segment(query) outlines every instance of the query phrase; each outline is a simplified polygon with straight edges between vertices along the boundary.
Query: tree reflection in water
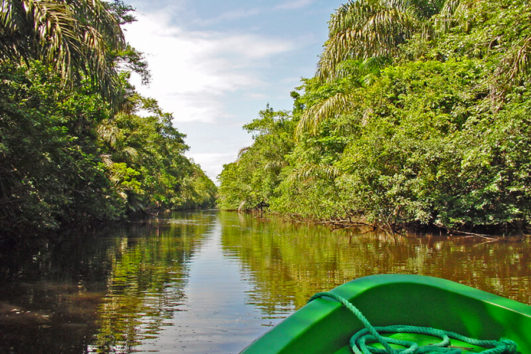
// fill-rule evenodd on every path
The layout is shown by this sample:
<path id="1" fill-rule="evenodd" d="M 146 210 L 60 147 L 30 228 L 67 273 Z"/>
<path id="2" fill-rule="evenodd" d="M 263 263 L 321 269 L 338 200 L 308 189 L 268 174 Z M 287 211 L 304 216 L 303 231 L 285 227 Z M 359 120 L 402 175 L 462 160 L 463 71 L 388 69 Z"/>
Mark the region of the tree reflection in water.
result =
<path id="1" fill-rule="evenodd" d="M 248 273 L 254 285 L 254 291 L 249 294 L 249 302 L 263 309 L 265 317 L 285 316 L 286 309 L 295 309 L 303 306 L 314 293 L 331 289 L 352 279 L 372 274 L 395 273 L 406 273 L 428 275 L 449 279 L 526 303 L 531 303 L 530 262 L 529 251 L 531 244 L 529 239 L 491 242 L 476 238 L 428 236 L 410 237 L 381 233 L 339 230 L 331 232 L 329 227 L 283 222 L 275 218 L 268 220 L 222 212 L 220 216 L 223 227 L 222 236 L 223 248 L 226 254 L 240 259 L 244 270 Z"/>
<path id="2" fill-rule="evenodd" d="M 232 352 L 240 350 L 260 334 L 301 306 L 315 293 L 333 288 L 354 278 L 377 273 L 415 273 L 446 278 L 523 302 L 531 302 L 530 239 L 487 242 L 478 239 L 428 236 L 408 237 L 355 230 L 332 231 L 322 226 L 289 223 L 273 217 L 266 220 L 235 213 L 207 212 L 175 214 L 168 218 L 106 230 L 81 238 L 65 235 L 64 241 L 56 244 L 44 243 L 39 247 L 1 254 L 0 265 L 0 352 L 13 353 L 39 352 L 54 353 L 109 352 L 124 353 L 142 350 L 185 350 L 191 352 Z"/>

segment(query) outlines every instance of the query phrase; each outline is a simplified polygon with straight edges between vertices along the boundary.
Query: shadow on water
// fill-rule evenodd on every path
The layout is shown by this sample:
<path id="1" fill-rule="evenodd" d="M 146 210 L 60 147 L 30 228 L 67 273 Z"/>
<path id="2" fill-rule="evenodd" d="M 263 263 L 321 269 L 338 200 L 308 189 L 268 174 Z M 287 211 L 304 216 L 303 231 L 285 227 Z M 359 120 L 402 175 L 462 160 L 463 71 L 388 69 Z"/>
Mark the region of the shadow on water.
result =
<path id="1" fill-rule="evenodd" d="M 187 275 L 187 261 L 201 242 L 203 235 L 211 226 L 216 214 L 196 214 L 188 221 L 180 214 L 176 223 L 169 219 L 161 219 L 147 223 L 108 228 L 92 235 L 74 235 L 57 244 L 45 243 L 38 248 L 21 250 L 2 255 L 0 267 L 0 353 L 40 353 L 127 352 L 137 343 L 147 337 L 156 336 L 164 322 L 178 306 L 184 295 L 182 291 Z"/>

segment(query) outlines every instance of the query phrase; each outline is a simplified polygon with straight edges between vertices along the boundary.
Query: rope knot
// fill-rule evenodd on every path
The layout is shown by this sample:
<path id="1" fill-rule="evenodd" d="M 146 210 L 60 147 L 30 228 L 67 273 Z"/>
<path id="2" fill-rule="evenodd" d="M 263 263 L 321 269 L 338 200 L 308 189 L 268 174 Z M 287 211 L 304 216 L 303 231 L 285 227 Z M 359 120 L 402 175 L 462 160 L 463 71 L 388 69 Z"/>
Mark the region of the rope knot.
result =
<path id="1" fill-rule="evenodd" d="M 345 306 L 365 327 L 354 334 L 350 339 L 350 347 L 354 354 L 382 353 L 401 354 L 434 353 L 457 354 L 462 353 L 462 350 L 450 347 L 451 343 L 450 338 L 458 340 L 462 342 L 486 348 L 482 353 L 489 354 L 510 354 L 517 353 L 517 346 L 515 342 L 509 339 L 503 338 L 499 340 L 482 340 L 468 337 L 454 332 L 428 327 L 423 327 L 407 325 L 392 325 L 380 327 L 374 327 L 355 305 L 346 299 L 332 292 L 316 293 L 309 301 L 310 302 L 318 298 L 324 297 L 331 298 Z M 416 342 L 397 339 L 380 335 L 384 333 L 405 333 L 429 335 L 440 338 L 441 342 L 435 344 L 424 346 L 419 346 Z M 369 345 L 375 343 L 379 343 L 386 349 L 379 349 Z M 403 347 L 402 350 L 394 349 L 391 344 Z"/>

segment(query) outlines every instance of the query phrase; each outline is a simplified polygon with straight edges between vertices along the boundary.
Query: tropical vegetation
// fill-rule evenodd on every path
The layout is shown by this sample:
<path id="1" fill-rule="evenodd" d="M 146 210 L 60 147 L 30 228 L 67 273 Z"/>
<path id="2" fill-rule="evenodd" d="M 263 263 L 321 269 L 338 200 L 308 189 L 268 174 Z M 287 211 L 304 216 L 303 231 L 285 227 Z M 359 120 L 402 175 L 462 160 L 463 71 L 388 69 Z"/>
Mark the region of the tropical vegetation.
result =
<path id="1" fill-rule="evenodd" d="M 447 231 L 526 232 L 531 216 L 531 127 L 530 59 L 531 47 L 530 7 L 524 0 L 440 0 L 426 1 L 404 0 L 360 0 L 347 2 L 332 15 L 329 24 L 329 37 L 324 45 L 315 76 L 305 80 L 292 94 L 294 102 L 292 111 L 279 113 L 268 107 L 246 127 L 254 136 L 253 146 L 243 149 L 235 162 L 225 165 L 220 177 L 219 204 L 222 209 L 250 209 L 266 205 L 271 211 L 294 216 L 345 223 L 356 222 L 390 227 L 436 228 Z"/>
<path id="2" fill-rule="evenodd" d="M 149 72 L 141 54 L 125 41 L 121 26 L 134 20 L 130 7 L 117 0 L 110 2 L 95 0 L 52 1 L 0 0 L 0 236 L 23 239 L 27 236 L 71 226 L 87 226 L 96 222 L 122 219 L 131 215 L 156 213 L 161 210 L 207 207 L 214 204 L 216 187 L 198 165 L 183 155 L 188 148 L 184 141 L 185 136 L 172 125 L 172 115 L 162 111 L 155 100 L 141 97 L 128 80 L 132 72 L 149 81 Z"/>

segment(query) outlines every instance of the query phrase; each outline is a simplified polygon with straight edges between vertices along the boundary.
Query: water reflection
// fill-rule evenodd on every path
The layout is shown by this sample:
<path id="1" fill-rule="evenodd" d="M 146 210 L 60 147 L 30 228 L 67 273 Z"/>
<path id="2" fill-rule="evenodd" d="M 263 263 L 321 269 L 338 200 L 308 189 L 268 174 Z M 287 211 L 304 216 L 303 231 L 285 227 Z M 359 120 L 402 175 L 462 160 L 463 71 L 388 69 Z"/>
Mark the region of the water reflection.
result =
<path id="1" fill-rule="evenodd" d="M 156 221 L 157 227 L 148 234 L 144 233 L 140 236 L 122 239 L 119 246 L 119 253 L 111 256 L 111 270 L 107 280 L 107 291 L 97 312 L 97 321 L 98 329 L 95 338 L 88 347 L 88 352 L 130 352 L 145 341 L 157 338 L 162 328 L 171 325 L 170 321 L 173 317 L 174 312 L 181 311 L 185 297 L 183 289 L 187 280 L 189 269 L 189 261 L 211 227 L 215 218 L 215 214 L 196 214 L 191 217 L 176 214 L 172 219 Z"/>
<path id="2" fill-rule="evenodd" d="M 331 289 L 347 281 L 366 275 L 388 273 L 407 273 L 436 276 L 452 280 L 526 303 L 531 303 L 531 261 L 529 253 L 531 244 L 529 238 L 521 241 L 486 242 L 478 238 L 412 237 L 366 232 L 339 231 L 331 232 L 327 227 L 311 225 L 297 225 L 277 220 L 265 220 L 228 213 L 221 213 L 223 248 L 226 254 L 241 259 L 243 269 L 250 274 L 254 287 L 253 291 L 249 294 L 250 302 L 263 309 L 265 318 L 283 317 L 288 312 L 304 305 L 310 296 L 316 292 Z"/>
<path id="3" fill-rule="evenodd" d="M 185 283 L 189 260 L 214 222 L 216 214 L 210 213 L 194 214 L 189 221 L 178 215 L 179 221 L 175 223 L 170 220 L 154 220 L 149 223 L 105 230 L 94 235 L 77 239 L 74 235 L 57 244 L 44 244 L 41 248 L 2 255 L 0 270 L 2 277 L 0 291 L 0 353 L 40 353 L 130 352 L 144 340 L 155 337 L 174 311 L 178 311 L 184 296 L 182 289 Z"/>
<path id="4" fill-rule="evenodd" d="M 0 292 L 0 352 L 31 353 L 37 352 L 74 353 L 83 352 L 92 334 L 96 330 L 95 313 L 105 291 L 105 282 L 108 272 L 109 264 L 106 260 L 107 251 L 113 249 L 114 239 L 103 240 L 87 235 L 83 242 L 71 242 L 67 241 L 54 244 L 45 243 L 34 249 L 20 249 L 9 252 L 2 252 L 0 266 L 1 281 Z"/>
<path id="5" fill-rule="evenodd" d="M 291 224 L 276 219 L 264 220 L 234 213 L 201 212 L 177 214 L 147 223 L 105 230 L 97 234 L 79 239 L 69 236 L 62 242 L 0 255 L 0 353 L 167 352 L 226 353 L 237 352 L 262 333 L 301 306 L 316 292 L 330 289 L 354 278 L 375 273 L 410 273 L 431 275 L 450 279 L 523 302 L 531 302 L 530 240 L 488 243 L 474 238 L 406 237 L 365 232 L 332 232 L 325 227 Z"/>

